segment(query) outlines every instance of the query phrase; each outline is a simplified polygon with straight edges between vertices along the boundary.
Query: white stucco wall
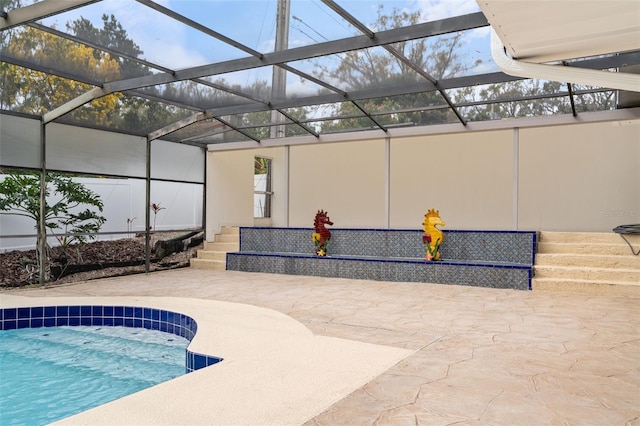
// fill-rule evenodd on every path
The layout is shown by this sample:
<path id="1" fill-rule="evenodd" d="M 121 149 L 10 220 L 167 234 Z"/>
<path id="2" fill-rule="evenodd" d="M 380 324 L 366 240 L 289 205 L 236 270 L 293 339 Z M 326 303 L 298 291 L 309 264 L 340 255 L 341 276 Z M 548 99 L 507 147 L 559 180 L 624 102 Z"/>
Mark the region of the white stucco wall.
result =
<path id="1" fill-rule="evenodd" d="M 571 125 L 520 130 L 520 168 L 518 214 L 519 228 L 563 231 L 609 231 L 617 225 L 635 223 L 640 223 L 640 119 L 633 122 L 618 122 Z"/>
<path id="2" fill-rule="evenodd" d="M 291 147 L 290 162 L 290 227 L 312 227 L 316 212 L 321 209 L 327 211 L 335 226 L 352 228 L 361 227 L 384 227 L 384 167 L 385 161 L 384 140 L 374 140 L 357 142 L 310 145 Z"/>
<path id="3" fill-rule="evenodd" d="M 511 130 L 394 139 L 391 144 L 390 228 L 420 228 L 426 209 L 437 208 L 450 229 L 510 229 L 513 224 L 513 140 Z"/>
<path id="4" fill-rule="evenodd" d="M 616 225 L 640 222 L 640 120 L 636 120 L 597 122 L 566 125 L 535 126 L 471 132 L 330 143 L 319 143 L 286 147 L 209 152 L 207 224 L 212 231 L 221 225 L 253 225 L 253 156 L 260 155 L 273 158 L 274 189 L 273 226 L 310 227 L 317 209 L 327 210 L 336 227 L 359 228 L 419 228 L 426 210 L 433 207 L 439 210 L 449 229 L 511 229 L 609 232 Z"/>

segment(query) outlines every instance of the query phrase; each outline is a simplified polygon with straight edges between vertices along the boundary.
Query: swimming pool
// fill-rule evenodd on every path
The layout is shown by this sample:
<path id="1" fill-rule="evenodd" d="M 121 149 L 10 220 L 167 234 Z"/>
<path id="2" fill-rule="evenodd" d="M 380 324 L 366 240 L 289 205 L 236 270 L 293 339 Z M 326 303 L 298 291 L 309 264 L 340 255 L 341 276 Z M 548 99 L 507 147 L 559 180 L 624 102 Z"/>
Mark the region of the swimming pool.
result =
<path id="1" fill-rule="evenodd" d="M 185 374 L 185 353 L 189 340 L 168 333 L 140 328 L 91 326 L 19 329 L 0 332 L 0 423 L 4 425 L 43 425 L 86 410 Z"/>
<path id="2" fill-rule="evenodd" d="M 132 310 L 126 307 L 144 306 L 140 320 L 152 327 L 181 329 L 179 321 L 189 321 L 182 314 L 192 319 L 189 329 L 193 330 L 197 320 L 197 331 L 189 345 L 187 364 L 194 367 L 207 362 L 202 354 L 213 354 L 224 357 L 224 361 L 179 377 L 61 420 L 56 424 L 103 424 L 128 426 L 134 424 L 202 424 L 204 419 L 215 419 L 216 424 L 302 424 L 412 353 L 405 349 L 315 335 L 303 324 L 280 312 L 251 305 L 188 297 L 166 296 L 161 289 L 162 296 L 114 296 L 100 294 L 110 290 L 114 282 L 98 283 L 87 283 L 93 296 L 64 296 L 65 288 L 43 289 L 58 295 L 39 298 L 40 289 L 26 292 L 27 296 L 0 291 L 0 307 L 15 311 L 2 311 L 2 325 L 9 327 L 26 327 L 40 323 L 88 322 L 87 308 L 77 309 L 71 306 L 102 306 L 103 321 L 113 325 L 121 321 L 129 322 L 138 309 Z M 131 293 L 138 291 L 127 277 L 122 279 Z M 121 312 L 108 309 L 125 306 L 124 317 L 117 317 Z M 181 272 L 172 277 L 176 286 L 180 286 Z M 61 316 L 48 317 L 52 310 Z M 189 294 L 187 286 L 180 291 Z M 44 314 L 37 308 L 45 306 Z M 28 319 L 31 309 L 35 315 Z"/>
<path id="3" fill-rule="evenodd" d="M 197 322 L 189 316 L 176 312 L 160 309 L 136 306 L 92 305 L 60 305 L 58 306 L 36 306 L 9 308 L 0 309 L 0 333 L 23 329 L 44 330 L 46 334 L 53 327 L 74 327 L 81 326 L 97 328 L 126 327 L 136 330 L 150 330 L 169 333 L 190 342 L 195 336 L 197 329 Z M 181 372 L 190 372 L 220 362 L 222 358 L 193 352 L 187 349 L 182 356 Z M 17 355 L 17 361 L 21 366 L 30 361 L 26 354 Z M 5 417 L 5 409 L 0 409 L 0 423 L 4 424 L 10 422 Z M 73 386 L 53 385 L 60 387 L 59 392 L 63 392 L 73 388 Z M 119 395 L 90 406 L 99 405 L 103 403 L 124 396 Z M 89 351 L 82 347 L 79 354 L 86 355 Z M 3 387 L 2 395 L 6 392 Z M 55 410 L 52 404 L 51 411 Z M 35 422 L 26 422 L 27 425 Z M 53 420 L 48 419 L 45 423 Z M 141 389 L 137 388 L 131 392 Z M 147 385 L 142 388 L 151 386 Z M 132 393 L 128 392 L 123 395 Z"/>

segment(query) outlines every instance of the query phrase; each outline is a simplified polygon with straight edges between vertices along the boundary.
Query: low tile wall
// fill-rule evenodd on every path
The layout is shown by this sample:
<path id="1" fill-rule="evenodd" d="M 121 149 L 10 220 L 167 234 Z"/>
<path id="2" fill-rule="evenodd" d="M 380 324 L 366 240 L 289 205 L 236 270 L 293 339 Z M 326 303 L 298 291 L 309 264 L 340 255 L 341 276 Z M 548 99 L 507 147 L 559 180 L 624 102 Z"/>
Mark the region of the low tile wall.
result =
<path id="1" fill-rule="evenodd" d="M 537 236 L 536 231 L 501 231 L 463 230 L 443 230 L 444 242 L 440 248 L 442 259 L 454 261 L 502 262 L 526 265 L 533 265 Z M 424 258 L 425 248 L 422 242 L 423 230 L 346 229 L 331 229 L 332 236 L 328 244 L 328 255 L 333 256 L 350 256 L 392 258 Z M 240 251 L 272 253 L 314 253 L 314 245 L 311 238 L 313 230 L 309 228 L 285 228 L 241 227 L 240 232 Z"/>
<path id="2" fill-rule="evenodd" d="M 243 271 L 389 281 L 422 282 L 530 290 L 537 240 L 536 231 L 444 231 L 445 241 L 441 248 L 442 261 L 429 263 L 423 259 L 425 250 L 422 240 L 422 230 L 331 229 L 332 237 L 328 245 L 328 257 L 315 257 L 310 228 L 274 228 L 249 227 L 240 229 L 240 252 L 227 254 L 227 269 Z"/>
<path id="3" fill-rule="evenodd" d="M 177 335 L 191 341 L 195 336 L 197 329 L 197 323 L 189 316 L 175 312 L 158 309 L 142 307 L 124 306 L 80 305 L 78 306 L 49 306 L 6 308 L 0 309 L 0 330 L 63 326 L 120 326 L 142 328 L 161 331 Z M 186 355 L 186 373 L 220 362 L 223 358 L 191 352 L 187 348 Z"/>

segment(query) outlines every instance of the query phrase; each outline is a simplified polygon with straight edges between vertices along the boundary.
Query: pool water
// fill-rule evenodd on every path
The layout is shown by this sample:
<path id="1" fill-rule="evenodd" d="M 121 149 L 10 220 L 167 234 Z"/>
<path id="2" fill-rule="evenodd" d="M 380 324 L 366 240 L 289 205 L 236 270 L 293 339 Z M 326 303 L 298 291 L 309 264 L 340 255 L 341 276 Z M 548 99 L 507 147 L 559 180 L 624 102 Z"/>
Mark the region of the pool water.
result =
<path id="1" fill-rule="evenodd" d="M 189 340 L 173 334 L 140 328 L 90 326 L 54 327 L 0 331 L 0 425 L 43 425 L 86 410 L 185 374 L 185 355 Z"/>

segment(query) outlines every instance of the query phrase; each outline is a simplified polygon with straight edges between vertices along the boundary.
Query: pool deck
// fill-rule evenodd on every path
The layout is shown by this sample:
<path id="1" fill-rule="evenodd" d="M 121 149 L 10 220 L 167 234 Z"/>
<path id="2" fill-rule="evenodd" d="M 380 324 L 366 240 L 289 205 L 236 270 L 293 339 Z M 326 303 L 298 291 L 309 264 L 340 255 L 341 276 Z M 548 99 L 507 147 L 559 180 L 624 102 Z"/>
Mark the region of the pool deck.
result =
<path id="1" fill-rule="evenodd" d="M 15 296 L 69 298 L 98 297 L 102 300 L 145 300 L 161 304 L 175 303 L 206 317 L 210 306 L 219 306 L 223 313 L 211 316 L 212 324 L 225 318 L 254 318 L 243 330 L 249 338 L 242 344 L 273 351 L 273 356 L 239 361 L 287 368 L 269 373 L 230 368 L 217 374 L 214 370 L 243 353 L 217 353 L 217 339 L 197 344 L 213 345 L 213 354 L 225 358 L 224 362 L 168 382 L 171 397 L 153 388 L 135 395 L 123 415 L 122 409 L 102 411 L 93 418 L 90 411 L 69 419 L 68 424 L 175 424 L 175 418 L 164 418 L 161 412 L 182 413 L 180 424 L 233 425 L 245 424 L 368 425 L 446 425 L 450 424 L 533 425 L 565 424 L 620 425 L 640 425 L 640 298 L 597 296 L 567 293 L 518 291 L 415 283 L 384 282 L 193 269 L 180 270 L 99 280 L 37 289 L 8 290 L 0 293 L 2 305 Z M 234 381 L 261 374 L 267 382 L 246 382 L 243 389 L 256 388 L 245 395 L 227 391 L 224 380 Z M 221 416 L 214 402 L 223 395 L 234 404 Z M 262 393 L 263 416 L 253 405 Z M 262 323 L 267 331 L 249 329 Z M 193 405 L 193 398 L 212 402 Z M 302 378 L 294 387 L 288 379 Z"/>

